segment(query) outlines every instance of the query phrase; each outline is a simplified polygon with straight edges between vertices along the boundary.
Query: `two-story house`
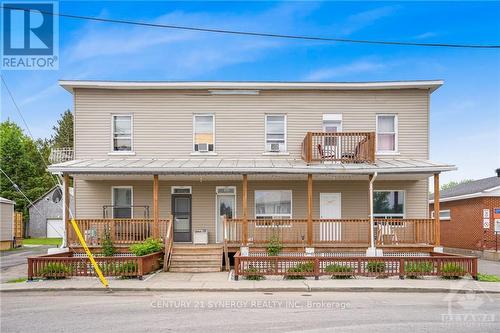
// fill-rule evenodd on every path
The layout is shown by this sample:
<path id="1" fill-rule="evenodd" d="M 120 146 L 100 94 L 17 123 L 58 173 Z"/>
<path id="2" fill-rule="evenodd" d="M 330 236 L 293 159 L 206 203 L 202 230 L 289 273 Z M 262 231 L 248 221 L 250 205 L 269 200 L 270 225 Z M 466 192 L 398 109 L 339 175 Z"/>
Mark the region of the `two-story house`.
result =
<path id="1" fill-rule="evenodd" d="M 209 245 L 227 243 L 231 251 L 243 245 L 265 246 L 271 236 L 276 236 L 288 247 L 367 252 L 373 255 L 385 251 L 430 251 L 439 244 L 439 224 L 428 215 L 429 177 L 433 176 L 438 187 L 440 172 L 454 170 L 454 166 L 429 161 L 429 115 L 431 94 L 442 85 L 443 81 L 418 81 L 339 83 L 275 82 L 150 82 L 60 81 L 60 85 L 74 96 L 74 155 L 71 160 L 49 166 L 51 172 L 63 175 L 67 184 L 70 176 L 74 179 L 75 218 L 92 244 L 99 245 L 103 226 L 111 220 L 115 242 L 125 244 L 151 236 L 164 237 L 168 220 L 173 219 L 174 244 L 208 241 Z M 75 236 L 67 228 L 69 246 L 77 245 Z"/>

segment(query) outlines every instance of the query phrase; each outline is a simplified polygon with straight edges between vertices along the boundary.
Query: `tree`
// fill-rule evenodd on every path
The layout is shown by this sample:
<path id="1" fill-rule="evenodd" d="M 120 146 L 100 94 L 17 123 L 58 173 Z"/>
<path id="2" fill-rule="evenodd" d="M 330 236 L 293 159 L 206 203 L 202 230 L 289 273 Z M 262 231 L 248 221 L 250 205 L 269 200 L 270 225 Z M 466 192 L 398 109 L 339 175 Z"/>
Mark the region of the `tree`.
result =
<path id="1" fill-rule="evenodd" d="M 40 140 L 34 141 L 29 137 L 25 135 L 20 127 L 8 120 L 0 124 L 0 167 L 24 193 L 31 201 L 35 200 L 44 193 L 54 186 L 54 181 L 46 169 L 48 155 L 50 152 L 49 143 L 45 140 Z M 16 201 L 16 210 L 23 212 L 26 217 L 28 216 L 27 208 L 28 202 L 24 196 L 16 190 L 9 180 L 2 173 L 0 177 L 0 196 Z"/>
<path id="2" fill-rule="evenodd" d="M 52 137 L 52 142 L 53 148 L 73 148 L 73 115 L 69 109 L 62 114 L 61 113 L 61 118 L 57 121 L 57 125 L 52 127 L 55 133 Z"/>
<path id="3" fill-rule="evenodd" d="M 451 181 L 447 183 L 443 184 L 440 186 L 440 190 L 446 190 L 454 187 L 458 185 L 468 183 L 474 181 L 471 179 L 463 179 L 463 180 L 456 182 L 458 181 Z"/>

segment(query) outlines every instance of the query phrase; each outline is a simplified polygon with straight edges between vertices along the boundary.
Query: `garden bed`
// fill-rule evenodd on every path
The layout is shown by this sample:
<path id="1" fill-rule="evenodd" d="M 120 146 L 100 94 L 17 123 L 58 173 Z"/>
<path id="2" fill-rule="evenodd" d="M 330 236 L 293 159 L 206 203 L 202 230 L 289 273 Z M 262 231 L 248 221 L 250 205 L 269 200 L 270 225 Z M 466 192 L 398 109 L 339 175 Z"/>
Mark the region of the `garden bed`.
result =
<path id="1" fill-rule="evenodd" d="M 238 251 L 235 256 L 235 280 L 241 275 L 249 279 L 258 280 L 267 275 L 281 275 L 288 279 L 298 279 L 309 277 L 331 276 L 333 278 L 348 278 L 357 276 L 374 277 L 384 277 L 397 276 L 401 278 L 417 278 L 425 276 L 435 276 L 452 279 L 467 276 L 477 279 L 477 257 L 450 255 L 439 253 L 431 253 L 427 255 L 389 256 L 378 257 L 356 256 L 344 256 L 326 255 L 322 253 L 316 253 L 312 255 L 306 255 L 302 253 L 284 254 L 270 256 L 264 252 L 252 252 L 247 256 L 242 256 Z"/>
<path id="2" fill-rule="evenodd" d="M 75 276 L 96 276 L 96 273 L 88 257 L 84 256 L 75 256 L 72 251 L 61 253 L 28 258 L 28 279 L 39 278 L 43 278 L 54 279 Z M 161 268 L 161 261 L 163 258 L 163 252 L 157 252 L 142 256 L 122 256 L 124 255 L 110 257 L 98 256 L 94 258 L 101 269 L 104 276 L 136 277 L 142 278 L 142 276 Z"/>

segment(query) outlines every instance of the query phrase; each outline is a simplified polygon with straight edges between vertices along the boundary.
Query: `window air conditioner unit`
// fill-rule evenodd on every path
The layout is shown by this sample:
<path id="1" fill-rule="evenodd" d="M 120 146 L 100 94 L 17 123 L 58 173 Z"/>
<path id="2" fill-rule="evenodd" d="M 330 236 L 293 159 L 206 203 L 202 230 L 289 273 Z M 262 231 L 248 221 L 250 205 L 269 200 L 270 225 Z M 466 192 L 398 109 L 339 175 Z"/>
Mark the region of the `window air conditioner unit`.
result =
<path id="1" fill-rule="evenodd" d="M 207 143 L 199 143 L 198 146 L 198 151 L 201 152 L 208 152 L 209 150 L 209 144 Z"/>
<path id="2" fill-rule="evenodd" d="M 208 231 L 205 229 L 194 230 L 193 244 L 208 244 Z"/>
<path id="3" fill-rule="evenodd" d="M 280 152 L 280 144 L 278 143 L 271 143 L 270 146 L 270 151 L 273 152 Z"/>

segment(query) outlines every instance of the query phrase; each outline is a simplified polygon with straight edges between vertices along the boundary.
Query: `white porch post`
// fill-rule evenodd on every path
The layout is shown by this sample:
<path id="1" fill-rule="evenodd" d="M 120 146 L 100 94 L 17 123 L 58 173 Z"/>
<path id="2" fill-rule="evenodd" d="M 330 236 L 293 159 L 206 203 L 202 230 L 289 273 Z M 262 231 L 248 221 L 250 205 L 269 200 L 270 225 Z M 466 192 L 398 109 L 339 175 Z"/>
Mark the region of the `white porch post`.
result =
<path id="1" fill-rule="evenodd" d="M 366 256 L 382 256 L 382 250 L 377 250 L 375 245 L 374 234 L 374 218 L 373 213 L 374 215 L 373 208 L 373 184 L 377 176 L 377 172 L 373 173 L 375 174 L 369 175 L 369 222 L 370 228 L 369 232 L 370 242 L 370 246 L 367 250 L 366 252 Z"/>

